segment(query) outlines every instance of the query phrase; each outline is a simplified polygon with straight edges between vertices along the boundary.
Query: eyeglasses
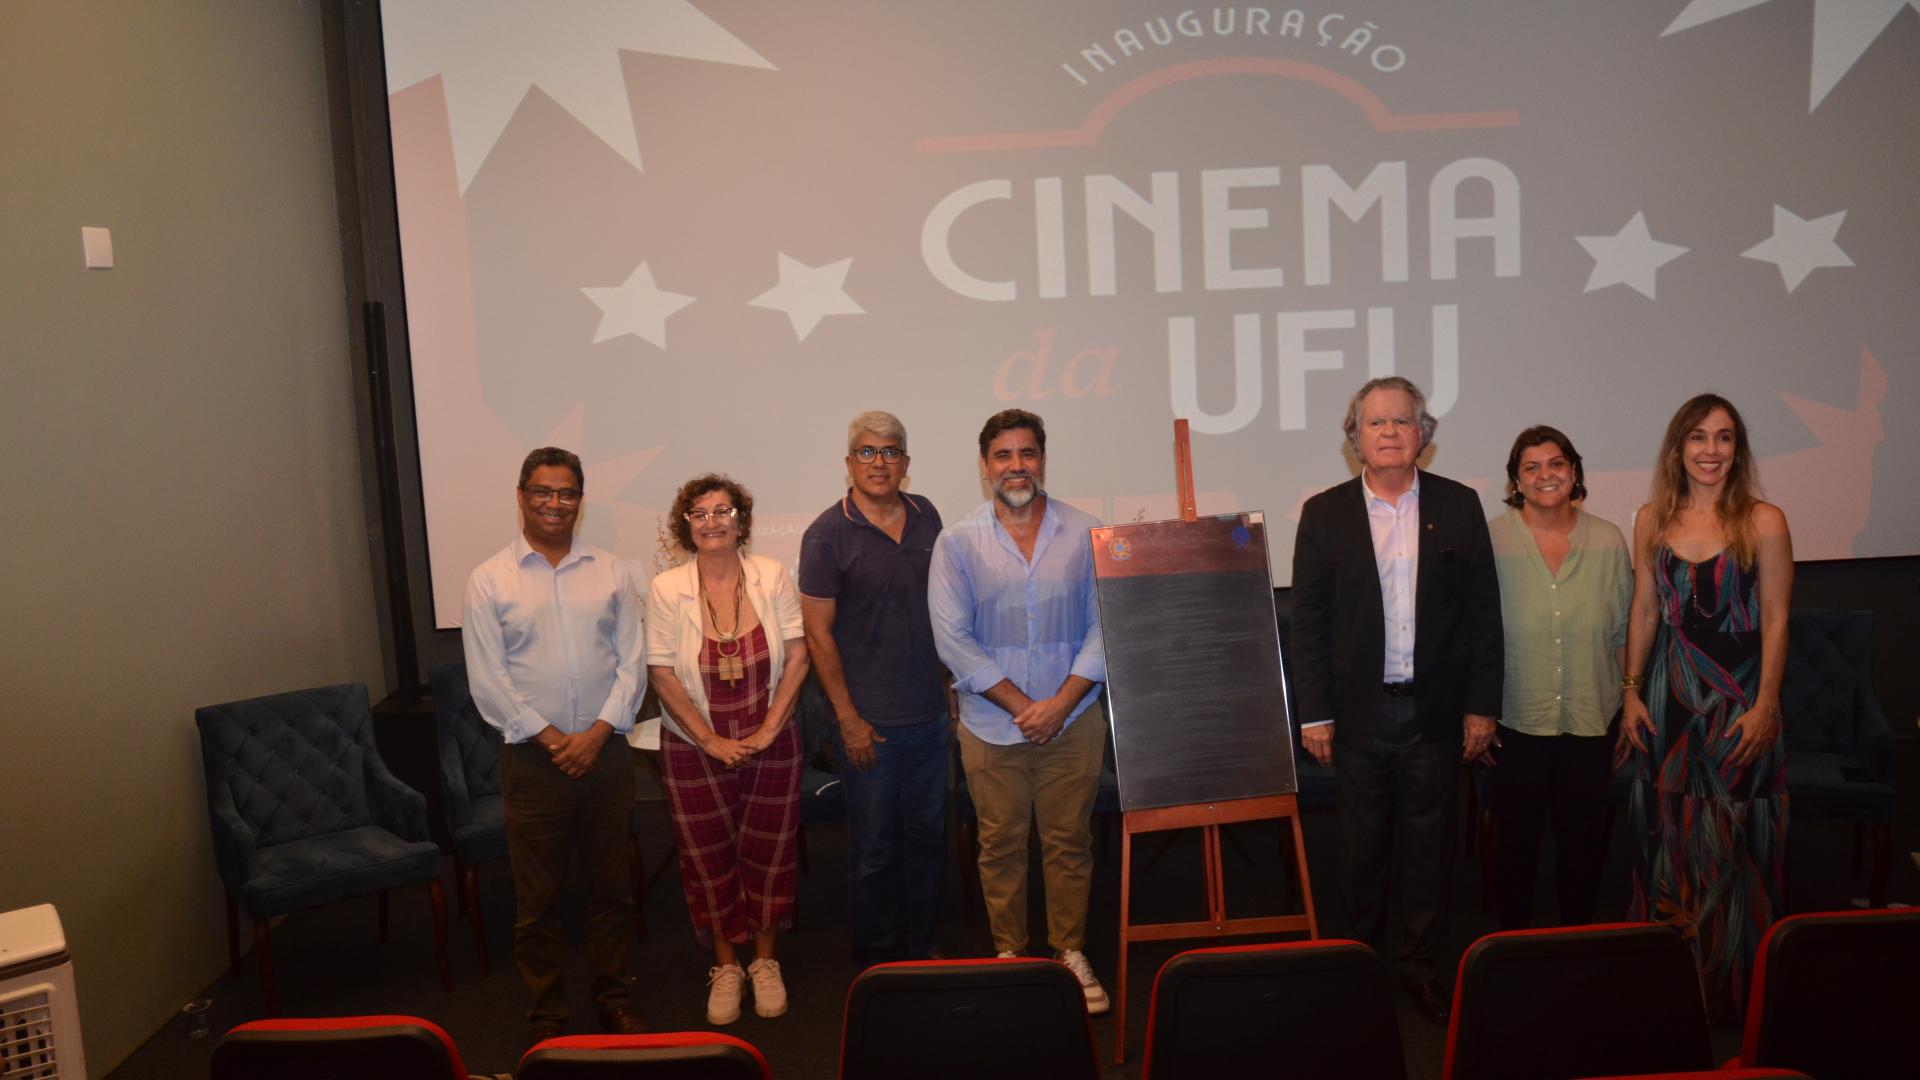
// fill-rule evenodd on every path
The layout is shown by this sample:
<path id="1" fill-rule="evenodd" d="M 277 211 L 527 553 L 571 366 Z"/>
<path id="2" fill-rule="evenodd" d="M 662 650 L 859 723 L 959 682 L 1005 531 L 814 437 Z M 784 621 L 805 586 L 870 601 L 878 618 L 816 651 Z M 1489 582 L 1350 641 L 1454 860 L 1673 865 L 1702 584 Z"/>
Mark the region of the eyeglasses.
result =
<path id="1" fill-rule="evenodd" d="M 851 455 L 862 463 L 871 463 L 878 457 L 888 464 L 898 463 L 905 455 L 903 448 L 895 447 L 878 448 L 863 445 L 851 451 Z"/>
<path id="2" fill-rule="evenodd" d="M 540 503 L 555 501 L 565 505 L 579 504 L 583 493 L 578 489 L 569 488 L 555 489 L 543 486 L 531 486 L 523 488 L 530 501 Z"/>
<path id="3" fill-rule="evenodd" d="M 710 519 L 723 523 L 733 518 L 738 513 L 737 508 L 730 506 L 716 507 L 710 511 L 697 509 L 685 513 L 684 517 L 688 522 L 698 525 L 705 525 Z"/>

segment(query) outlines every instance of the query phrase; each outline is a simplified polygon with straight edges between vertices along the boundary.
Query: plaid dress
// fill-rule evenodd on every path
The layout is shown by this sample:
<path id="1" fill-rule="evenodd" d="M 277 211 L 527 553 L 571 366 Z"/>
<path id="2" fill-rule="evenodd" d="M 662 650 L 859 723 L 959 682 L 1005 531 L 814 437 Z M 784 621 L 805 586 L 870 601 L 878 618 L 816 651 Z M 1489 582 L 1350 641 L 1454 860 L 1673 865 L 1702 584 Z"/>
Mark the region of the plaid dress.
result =
<path id="1" fill-rule="evenodd" d="M 664 770 L 684 893 L 698 939 L 708 946 L 716 929 L 729 942 L 745 943 L 755 931 L 792 928 L 797 857 L 798 789 L 802 763 L 802 739 L 794 716 L 766 750 L 750 756 L 740 768 L 730 770 L 691 743 L 668 732 L 663 737 Z M 767 714 L 771 660 L 765 627 L 755 627 L 740 644 L 744 676 L 731 685 L 718 678 L 718 642 L 705 638 L 698 663 L 709 700 L 709 724 L 718 735 L 739 740 L 759 730 Z"/>

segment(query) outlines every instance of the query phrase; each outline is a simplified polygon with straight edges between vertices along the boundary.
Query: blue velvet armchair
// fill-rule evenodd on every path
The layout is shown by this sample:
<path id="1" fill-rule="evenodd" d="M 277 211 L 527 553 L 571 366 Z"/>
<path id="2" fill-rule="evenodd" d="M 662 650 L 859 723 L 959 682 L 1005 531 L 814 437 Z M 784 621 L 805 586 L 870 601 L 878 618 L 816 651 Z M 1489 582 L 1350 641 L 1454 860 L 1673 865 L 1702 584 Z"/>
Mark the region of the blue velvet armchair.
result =
<path id="1" fill-rule="evenodd" d="M 1873 860 L 1869 889 L 1870 907 L 1885 907 L 1891 860 L 1891 830 L 1895 799 L 1892 783 L 1892 734 L 1877 701 L 1873 668 L 1872 612 L 1796 608 L 1790 613 L 1788 658 L 1781 694 L 1790 818 L 1837 818 L 1854 823 L 1854 871 L 1860 872 L 1863 834 L 1871 833 Z"/>
<path id="2" fill-rule="evenodd" d="M 472 700 L 465 662 L 436 664 L 428 673 L 435 714 L 438 760 L 444 785 L 443 808 L 446 828 L 453 840 L 459 909 L 471 922 L 480 975 L 484 979 L 490 971 L 484 920 L 478 898 L 478 865 L 507 856 L 504 802 L 498 773 L 503 743 L 500 734 L 483 720 Z M 633 879 L 634 919 L 639 940 L 646 941 L 643 864 L 637 838 L 638 808 L 630 811 L 629 862 Z"/>
<path id="3" fill-rule="evenodd" d="M 439 877 L 440 849 L 430 838 L 425 797 L 397 780 L 383 762 L 375 745 L 368 692 L 362 684 L 348 684 L 273 695 L 197 709 L 214 851 L 226 894 L 226 921 L 232 974 L 241 974 L 237 913 L 243 905 L 253 923 L 256 959 L 269 1013 L 279 1013 L 271 962 L 269 921 L 272 917 L 370 893 L 378 893 L 380 939 L 387 938 L 387 889 L 426 881 L 434 911 L 436 960 L 442 987 L 452 990 L 446 952 L 446 908 Z"/>

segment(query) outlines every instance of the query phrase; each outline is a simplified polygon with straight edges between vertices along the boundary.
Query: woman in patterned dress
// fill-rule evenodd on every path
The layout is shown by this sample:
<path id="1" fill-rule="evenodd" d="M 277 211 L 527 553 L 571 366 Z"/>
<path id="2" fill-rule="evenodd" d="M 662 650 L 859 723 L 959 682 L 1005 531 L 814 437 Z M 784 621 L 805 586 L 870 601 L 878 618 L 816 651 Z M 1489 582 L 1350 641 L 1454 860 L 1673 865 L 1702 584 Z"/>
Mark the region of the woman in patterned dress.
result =
<path id="1" fill-rule="evenodd" d="M 648 598 L 647 629 L 649 676 L 664 708 L 662 742 L 663 767 L 686 900 L 698 937 L 716 952 L 709 974 L 708 1022 L 727 1025 L 739 1017 L 745 982 L 751 979 L 756 1014 L 771 1018 L 787 1011 L 787 995 L 775 952 L 775 931 L 792 926 L 797 855 L 798 787 L 802 764 L 802 737 L 792 712 L 809 665 L 797 593 L 781 563 L 742 551 L 752 532 L 752 498 L 746 490 L 726 476 L 707 474 L 682 485 L 669 516 L 673 536 L 694 558 L 653 578 Z M 754 959 L 743 971 L 736 950 L 751 939 Z"/>
<path id="2" fill-rule="evenodd" d="M 1736 1018 L 1743 1013 L 1754 953 L 1781 906 L 1787 802 L 1778 697 L 1785 665 L 1793 560 L 1787 520 L 1779 508 L 1758 498 L 1756 469 L 1743 421 L 1730 401 L 1705 393 L 1683 404 L 1667 428 L 1655 470 L 1652 498 L 1635 520 L 1635 588 L 1630 617 L 1621 752 L 1633 751 L 1637 768 L 1630 813 L 1637 844 L 1632 917 L 1672 923 L 1691 941 L 1710 1015 Z"/>

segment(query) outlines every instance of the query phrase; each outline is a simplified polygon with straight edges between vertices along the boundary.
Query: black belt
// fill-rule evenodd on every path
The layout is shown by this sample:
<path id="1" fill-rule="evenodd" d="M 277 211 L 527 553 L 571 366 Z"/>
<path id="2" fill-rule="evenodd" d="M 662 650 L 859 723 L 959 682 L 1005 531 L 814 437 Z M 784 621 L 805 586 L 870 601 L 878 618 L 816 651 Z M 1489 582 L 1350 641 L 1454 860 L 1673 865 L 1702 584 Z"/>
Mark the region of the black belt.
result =
<path id="1" fill-rule="evenodd" d="M 1404 682 L 1390 682 L 1381 684 L 1383 696 L 1391 698 L 1400 697 L 1410 697 L 1415 695 L 1415 684 L 1412 680 Z"/>

